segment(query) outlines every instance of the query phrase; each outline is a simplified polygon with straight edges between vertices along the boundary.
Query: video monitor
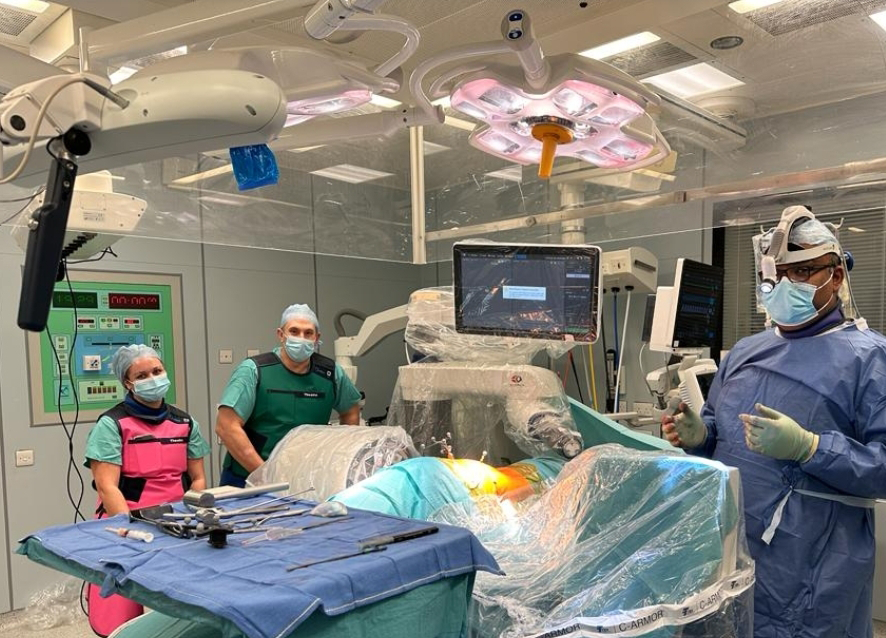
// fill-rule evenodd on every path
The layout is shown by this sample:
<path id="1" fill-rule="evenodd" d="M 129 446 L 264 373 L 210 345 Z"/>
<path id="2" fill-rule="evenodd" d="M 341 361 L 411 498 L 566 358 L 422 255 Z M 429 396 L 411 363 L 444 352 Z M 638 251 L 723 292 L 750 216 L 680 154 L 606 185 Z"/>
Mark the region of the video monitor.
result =
<path id="1" fill-rule="evenodd" d="M 678 262 L 673 287 L 659 287 L 657 292 L 650 349 L 666 351 L 696 351 L 705 348 L 718 347 L 721 341 L 724 275 L 723 268 L 682 258 Z"/>
<path id="2" fill-rule="evenodd" d="M 601 251 L 597 246 L 583 245 L 503 244 L 458 243 L 453 246 L 453 272 L 456 331 L 460 333 L 573 341 L 589 343 L 595 342 L 599 334 L 600 314 Z"/>

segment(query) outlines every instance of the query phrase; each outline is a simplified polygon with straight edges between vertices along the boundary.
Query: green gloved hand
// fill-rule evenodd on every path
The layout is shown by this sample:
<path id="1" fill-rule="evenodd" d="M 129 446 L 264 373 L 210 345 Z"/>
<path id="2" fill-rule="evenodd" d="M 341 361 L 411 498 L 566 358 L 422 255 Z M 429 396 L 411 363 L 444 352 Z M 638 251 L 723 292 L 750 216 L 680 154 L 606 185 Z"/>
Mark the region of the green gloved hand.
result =
<path id="1" fill-rule="evenodd" d="M 707 438 L 707 428 L 701 417 L 684 403 L 680 403 L 675 413 L 671 415 L 664 415 L 661 420 L 663 432 L 666 438 L 671 444 L 681 448 L 692 449 L 702 446 Z"/>
<path id="2" fill-rule="evenodd" d="M 808 461 L 818 448 L 819 436 L 805 429 L 789 417 L 775 410 L 758 403 L 754 406 L 759 415 L 741 414 L 740 418 L 744 423 L 746 446 L 753 451 L 776 459 L 803 462 Z"/>

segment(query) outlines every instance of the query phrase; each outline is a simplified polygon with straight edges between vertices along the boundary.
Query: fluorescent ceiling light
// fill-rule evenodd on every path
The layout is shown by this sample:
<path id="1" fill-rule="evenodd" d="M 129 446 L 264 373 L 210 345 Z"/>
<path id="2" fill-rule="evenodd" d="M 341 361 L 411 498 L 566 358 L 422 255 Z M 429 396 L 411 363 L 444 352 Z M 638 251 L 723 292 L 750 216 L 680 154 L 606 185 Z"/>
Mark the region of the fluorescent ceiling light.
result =
<path id="1" fill-rule="evenodd" d="M 521 183 L 522 179 L 523 168 L 520 164 L 515 164 L 498 170 L 485 173 L 486 176 L 500 179 L 510 181 Z"/>
<path id="2" fill-rule="evenodd" d="M 886 31 L 886 11 L 882 11 L 870 15 L 869 17 L 879 26 Z"/>
<path id="3" fill-rule="evenodd" d="M 729 8 L 738 13 L 743 14 L 768 6 L 781 2 L 783 0 L 737 0 L 737 1 L 729 3 Z"/>
<path id="4" fill-rule="evenodd" d="M 846 228 L 848 231 L 856 233 L 866 232 L 865 229 L 860 228 L 858 227 L 850 226 Z"/>
<path id="5" fill-rule="evenodd" d="M 649 77 L 642 80 L 681 98 L 688 98 L 702 94 L 740 86 L 745 83 L 705 63 L 700 63 L 685 68 Z"/>
<path id="6" fill-rule="evenodd" d="M 171 185 L 186 185 L 195 183 L 203 180 L 233 172 L 233 167 L 230 163 L 219 167 L 200 172 L 175 179 L 170 182 Z"/>
<path id="7" fill-rule="evenodd" d="M 0 0 L 0 4 L 29 11 L 35 13 L 42 13 L 49 8 L 50 4 L 41 0 Z"/>
<path id="8" fill-rule="evenodd" d="M 639 48 L 660 40 L 659 36 L 647 31 L 635 34 L 580 52 L 579 55 L 593 59 L 602 60 L 633 49 Z"/>
<path id="9" fill-rule="evenodd" d="M 355 184 L 378 179 L 385 177 L 393 176 L 395 174 L 347 164 L 341 164 L 310 172 L 312 174 L 331 179 Z"/>
<path id="10" fill-rule="evenodd" d="M 383 108 L 395 108 L 401 106 L 402 103 L 400 101 L 390 98 L 384 96 L 373 94 L 370 100 L 370 103 Z"/>
<path id="11" fill-rule="evenodd" d="M 309 146 L 297 148 L 290 148 L 284 150 L 296 154 L 310 151 L 325 147 L 325 145 L 317 145 L 313 146 Z"/>
<path id="12" fill-rule="evenodd" d="M 451 150 L 451 147 L 427 141 L 423 141 L 423 149 L 424 155 L 430 155 L 448 150 Z"/>
<path id="13" fill-rule="evenodd" d="M 127 79 L 138 71 L 136 68 L 128 66 L 123 66 L 108 76 L 112 84 L 116 84 L 123 81 Z"/>

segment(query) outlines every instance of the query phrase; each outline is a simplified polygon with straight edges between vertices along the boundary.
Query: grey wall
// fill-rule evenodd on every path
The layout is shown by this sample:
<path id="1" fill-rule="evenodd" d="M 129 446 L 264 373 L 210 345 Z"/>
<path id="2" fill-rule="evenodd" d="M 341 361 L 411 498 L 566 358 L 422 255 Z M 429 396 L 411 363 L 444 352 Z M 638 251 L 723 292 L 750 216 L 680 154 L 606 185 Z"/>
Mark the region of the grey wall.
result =
<path id="1" fill-rule="evenodd" d="M 233 349 L 235 363 L 246 356 L 248 349 L 267 350 L 275 345 L 275 331 L 283 308 L 291 302 L 308 302 L 319 314 L 324 342 L 322 353 L 332 356 L 335 333 L 332 317 L 343 307 L 371 313 L 404 303 L 421 282 L 420 270 L 411 265 L 253 249 L 244 249 L 132 238 L 114 245 L 119 258 L 81 266 L 112 270 L 177 274 L 182 278 L 185 353 L 187 377 L 187 402 L 178 402 L 199 421 L 203 433 L 213 444 L 213 454 L 207 468 L 213 480 L 217 480 L 219 448 L 213 434 L 215 405 L 234 365 L 218 363 L 218 350 Z M 0 497 L 0 514 L 6 524 L 0 528 L 0 612 L 25 606 L 31 594 L 60 579 L 61 575 L 14 554 L 18 539 L 44 527 L 73 521 L 73 512 L 65 493 L 67 442 L 60 426 L 30 427 L 25 335 L 16 325 L 22 253 L 6 232 L 0 232 L 0 268 L 5 275 L 0 281 Z M 362 374 L 358 386 L 367 393 L 366 416 L 383 414 L 393 389 L 397 368 L 403 361 L 402 333 L 388 338 L 357 363 Z M 75 434 L 74 457 L 78 465 L 82 464 L 85 437 L 91 423 L 80 423 Z M 14 465 L 15 449 L 34 449 L 35 466 L 19 468 Z M 95 494 L 88 486 L 81 510 L 89 518 L 94 508 Z M 354 322 L 346 325 L 353 332 L 359 326 Z M 86 484 L 92 479 L 83 467 Z"/>

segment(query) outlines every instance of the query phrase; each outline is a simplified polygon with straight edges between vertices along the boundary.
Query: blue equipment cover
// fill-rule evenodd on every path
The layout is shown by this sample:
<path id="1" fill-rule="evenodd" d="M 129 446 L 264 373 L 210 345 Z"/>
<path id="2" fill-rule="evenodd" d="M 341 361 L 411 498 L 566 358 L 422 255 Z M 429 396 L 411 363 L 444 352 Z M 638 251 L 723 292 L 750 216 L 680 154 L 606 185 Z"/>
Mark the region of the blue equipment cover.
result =
<path id="1" fill-rule="evenodd" d="M 254 537 L 256 533 L 232 534 L 225 548 L 213 548 L 203 539 L 181 539 L 161 533 L 147 523 L 131 523 L 123 516 L 48 528 L 23 539 L 20 552 L 30 555 L 27 546 L 35 541 L 49 553 L 104 575 L 104 591 L 115 592 L 130 582 L 186 605 L 197 606 L 234 623 L 248 638 L 278 638 L 288 634 L 318 608 L 331 617 L 441 579 L 481 570 L 502 574 L 495 560 L 467 529 L 437 524 L 440 532 L 387 546 L 386 550 L 287 572 L 285 567 L 357 552 L 359 542 L 381 535 L 398 534 L 427 527 L 427 523 L 350 509 L 348 519 L 305 531 L 295 536 L 243 546 L 242 541 Z M 153 543 L 121 538 L 104 528 L 123 527 L 155 532 Z M 299 527 L 327 520 L 306 515 L 270 521 L 267 526 Z M 268 500 L 262 497 L 228 502 L 231 507 L 243 507 Z M 294 507 L 314 505 L 308 501 L 296 501 Z"/>

